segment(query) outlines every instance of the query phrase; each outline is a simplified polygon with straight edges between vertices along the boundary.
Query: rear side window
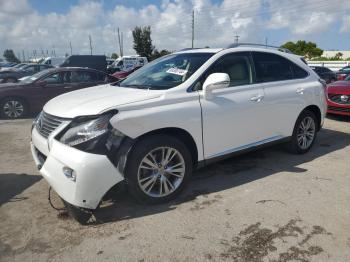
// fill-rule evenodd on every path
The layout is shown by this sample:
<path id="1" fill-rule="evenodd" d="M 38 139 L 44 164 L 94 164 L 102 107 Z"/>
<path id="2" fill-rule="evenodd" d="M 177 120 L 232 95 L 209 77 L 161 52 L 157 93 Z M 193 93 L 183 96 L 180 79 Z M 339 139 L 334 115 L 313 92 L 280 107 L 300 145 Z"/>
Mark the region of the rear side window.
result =
<path id="1" fill-rule="evenodd" d="M 308 72 L 307 72 L 303 69 L 297 65 L 291 62 L 292 68 L 294 75 L 294 79 L 299 79 L 304 78 L 308 76 Z"/>
<path id="2" fill-rule="evenodd" d="M 289 60 L 285 58 L 275 54 L 267 53 L 253 52 L 253 57 L 256 74 L 256 82 L 259 83 L 288 80 L 302 78 L 306 77 L 308 74 L 305 70 L 293 63 Z"/>

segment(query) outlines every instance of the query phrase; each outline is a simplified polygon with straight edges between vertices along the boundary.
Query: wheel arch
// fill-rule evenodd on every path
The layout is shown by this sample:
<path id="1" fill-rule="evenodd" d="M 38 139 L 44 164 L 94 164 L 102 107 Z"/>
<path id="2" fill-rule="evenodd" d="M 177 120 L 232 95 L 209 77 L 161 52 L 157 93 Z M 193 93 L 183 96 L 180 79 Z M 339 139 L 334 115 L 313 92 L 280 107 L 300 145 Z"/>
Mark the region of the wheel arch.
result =
<path id="1" fill-rule="evenodd" d="M 302 110 L 302 111 L 299 115 L 303 112 L 306 111 L 310 111 L 314 113 L 317 119 L 317 131 L 319 131 L 321 127 L 321 125 L 322 117 L 320 108 L 316 105 L 310 105 L 308 106 Z"/>
<path id="2" fill-rule="evenodd" d="M 193 167 L 196 168 L 198 161 L 198 149 L 195 141 L 191 134 L 187 131 L 181 128 L 169 127 L 165 128 L 162 128 L 150 131 L 138 137 L 137 140 L 140 140 L 146 138 L 146 137 L 155 135 L 159 134 L 168 135 L 178 139 L 184 143 L 185 145 L 189 150 L 191 154 L 193 163 Z"/>

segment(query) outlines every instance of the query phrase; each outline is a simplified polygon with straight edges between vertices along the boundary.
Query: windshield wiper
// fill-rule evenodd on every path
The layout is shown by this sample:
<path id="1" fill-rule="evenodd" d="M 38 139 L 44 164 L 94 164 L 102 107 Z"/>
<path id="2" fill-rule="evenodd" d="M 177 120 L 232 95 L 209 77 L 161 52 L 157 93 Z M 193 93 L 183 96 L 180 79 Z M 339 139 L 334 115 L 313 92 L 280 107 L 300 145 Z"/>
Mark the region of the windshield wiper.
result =
<path id="1" fill-rule="evenodd" d="M 144 89 L 151 89 L 151 86 L 141 85 L 125 85 L 120 87 L 124 87 L 129 88 Z"/>

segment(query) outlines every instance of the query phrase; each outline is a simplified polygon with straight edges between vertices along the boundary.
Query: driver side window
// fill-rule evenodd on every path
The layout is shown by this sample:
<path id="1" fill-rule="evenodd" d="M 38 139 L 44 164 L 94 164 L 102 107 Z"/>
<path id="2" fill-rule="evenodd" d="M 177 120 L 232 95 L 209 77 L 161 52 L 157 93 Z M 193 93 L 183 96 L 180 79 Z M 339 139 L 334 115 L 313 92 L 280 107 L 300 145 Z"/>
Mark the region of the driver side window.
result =
<path id="1" fill-rule="evenodd" d="M 54 73 L 43 79 L 47 84 L 56 84 L 61 83 L 61 79 L 62 80 L 60 76 L 62 74 L 58 73 Z"/>
<path id="2" fill-rule="evenodd" d="M 195 90 L 202 90 L 202 87 L 206 79 L 210 74 L 217 73 L 225 73 L 229 75 L 230 79 L 230 83 L 229 87 L 239 86 L 243 85 L 252 84 L 253 82 L 252 66 L 251 66 L 249 53 L 235 53 L 226 55 L 218 60 L 208 71 L 201 79 L 196 85 Z"/>

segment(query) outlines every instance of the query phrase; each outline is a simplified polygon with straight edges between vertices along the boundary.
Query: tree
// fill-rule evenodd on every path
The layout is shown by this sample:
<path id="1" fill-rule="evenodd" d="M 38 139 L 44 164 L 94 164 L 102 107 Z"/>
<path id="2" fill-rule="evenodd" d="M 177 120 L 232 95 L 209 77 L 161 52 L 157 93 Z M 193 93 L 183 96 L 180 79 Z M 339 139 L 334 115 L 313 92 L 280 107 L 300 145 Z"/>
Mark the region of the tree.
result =
<path id="1" fill-rule="evenodd" d="M 135 27 L 133 31 L 132 31 L 134 42 L 133 47 L 137 54 L 141 56 L 147 57 L 148 60 L 151 60 L 154 47 L 152 44 L 151 33 L 151 28 L 150 26 L 147 26 L 143 27 Z"/>
<path id="2" fill-rule="evenodd" d="M 119 57 L 117 53 L 112 53 L 111 58 L 113 59 L 117 59 Z"/>
<path id="3" fill-rule="evenodd" d="M 8 62 L 19 63 L 20 63 L 20 61 L 15 55 L 13 51 L 14 50 L 8 49 L 4 51 L 3 56 Z"/>
<path id="4" fill-rule="evenodd" d="M 343 54 L 344 53 L 339 52 L 337 53 L 336 54 L 334 58 L 337 60 L 342 60 Z"/>
<path id="5" fill-rule="evenodd" d="M 151 56 L 151 60 L 154 60 L 160 57 L 170 54 L 171 52 L 165 49 L 161 50 L 160 52 L 156 49 L 155 48 Z"/>
<path id="6" fill-rule="evenodd" d="M 311 42 L 307 42 L 303 40 L 300 40 L 295 43 L 290 41 L 282 45 L 281 47 L 289 49 L 289 50 L 298 55 L 303 56 L 304 56 L 309 59 L 322 56 L 323 52 L 323 50 L 317 47 L 316 43 Z"/>

